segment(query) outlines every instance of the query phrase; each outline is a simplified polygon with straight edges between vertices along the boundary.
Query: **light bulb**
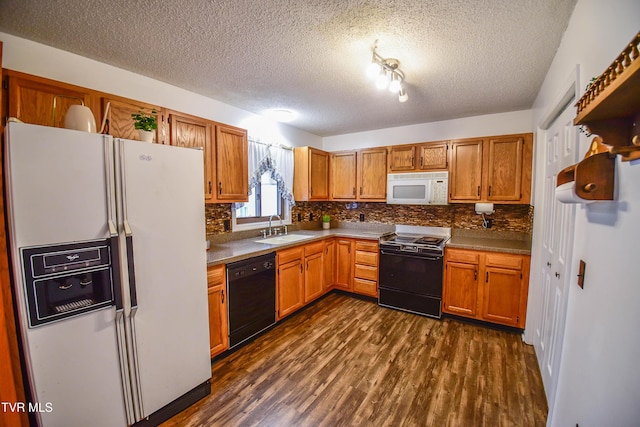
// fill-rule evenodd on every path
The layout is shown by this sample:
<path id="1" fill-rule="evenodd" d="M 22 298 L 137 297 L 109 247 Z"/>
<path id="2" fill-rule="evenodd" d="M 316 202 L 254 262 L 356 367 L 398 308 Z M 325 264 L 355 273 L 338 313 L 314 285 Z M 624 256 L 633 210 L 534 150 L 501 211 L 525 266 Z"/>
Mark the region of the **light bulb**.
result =
<path id="1" fill-rule="evenodd" d="M 383 71 L 378 77 L 375 84 L 378 89 L 384 89 L 388 87 L 389 83 L 390 76 L 389 75 L 386 71 Z"/>
<path id="2" fill-rule="evenodd" d="M 401 87 L 401 81 L 399 77 L 396 73 L 392 73 L 391 77 L 391 81 L 389 85 L 389 91 L 393 93 L 397 93 L 400 91 Z"/>
<path id="3" fill-rule="evenodd" d="M 408 100 L 408 96 L 405 89 L 401 87 L 398 93 L 399 97 L 399 102 L 403 103 L 407 101 Z"/>
<path id="4" fill-rule="evenodd" d="M 381 70 L 381 67 L 379 63 L 375 62 L 371 62 L 367 68 L 366 73 L 369 78 L 373 80 L 377 78 L 380 74 Z"/>

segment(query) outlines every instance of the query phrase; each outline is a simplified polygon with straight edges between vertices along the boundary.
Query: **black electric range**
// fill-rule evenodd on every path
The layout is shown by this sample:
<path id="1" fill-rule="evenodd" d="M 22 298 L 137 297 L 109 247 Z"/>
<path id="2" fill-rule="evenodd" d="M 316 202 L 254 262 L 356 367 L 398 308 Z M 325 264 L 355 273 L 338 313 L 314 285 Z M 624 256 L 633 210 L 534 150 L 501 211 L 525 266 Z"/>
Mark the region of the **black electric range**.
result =
<path id="1" fill-rule="evenodd" d="M 428 227 L 423 229 L 413 227 L 410 232 L 399 229 L 394 233 L 383 236 L 380 240 L 379 299 L 379 305 L 436 318 L 441 318 L 442 300 L 442 291 L 444 267 L 444 247 L 450 236 L 450 229 L 443 229 Z"/>

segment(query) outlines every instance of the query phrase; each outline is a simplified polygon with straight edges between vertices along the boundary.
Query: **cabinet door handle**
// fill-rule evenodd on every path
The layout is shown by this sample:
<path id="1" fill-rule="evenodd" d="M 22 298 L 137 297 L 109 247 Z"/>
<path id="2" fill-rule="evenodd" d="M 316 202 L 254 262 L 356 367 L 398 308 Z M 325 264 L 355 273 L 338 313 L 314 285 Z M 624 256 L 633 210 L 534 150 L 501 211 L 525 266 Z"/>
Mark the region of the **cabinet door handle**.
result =
<path id="1" fill-rule="evenodd" d="M 477 195 L 480 196 L 480 186 L 478 186 L 477 189 Z"/>
<path id="2" fill-rule="evenodd" d="M 474 270 L 474 281 L 477 281 L 477 277 L 478 271 L 476 270 Z"/>
<path id="3" fill-rule="evenodd" d="M 310 191 L 310 196 L 314 195 L 313 194 L 313 189 L 311 186 Z"/>
<path id="4" fill-rule="evenodd" d="M 356 187 L 353 187 L 353 195 L 356 196 Z"/>
<path id="5" fill-rule="evenodd" d="M 360 190 L 360 194 L 362 197 L 363 192 L 363 188 L 361 185 Z"/>
<path id="6" fill-rule="evenodd" d="M 224 303 L 225 296 L 224 295 L 224 290 L 222 290 L 221 293 L 221 303 Z"/>
<path id="7" fill-rule="evenodd" d="M 491 184 L 488 188 L 488 196 L 491 196 Z"/>
<path id="8" fill-rule="evenodd" d="M 221 196 L 222 192 L 222 184 L 223 183 L 219 182 L 219 193 Z"/>
<path id="9" fill-rule="evenodd" d="M 414 157 L 412 154 L 411 159 L 411 167 L 414 167 Z"/>
<path id="10" fill-rule="evenodd" d="M 300 264 L 300 272 L 302 275 L 303 271 L 303 266 L 304 265 Z"/>
<path id="11" fill-rule="evenodd" d="M 423 167 L 423 161 L 424 159 L 421 155 L 420 160 L 420 167 Z"/>
<path id="12" fill-rule="evenodd" d="M 489 276 L 489 272 L 486 272 L 486 277 L 485 281 L 488 283 Z"/>
<path id="13" fill-rule="evenodd" d="M 208 183 L 208 193 L 211 194 L 212 192 L 212 183 L 210 180 Z"/>

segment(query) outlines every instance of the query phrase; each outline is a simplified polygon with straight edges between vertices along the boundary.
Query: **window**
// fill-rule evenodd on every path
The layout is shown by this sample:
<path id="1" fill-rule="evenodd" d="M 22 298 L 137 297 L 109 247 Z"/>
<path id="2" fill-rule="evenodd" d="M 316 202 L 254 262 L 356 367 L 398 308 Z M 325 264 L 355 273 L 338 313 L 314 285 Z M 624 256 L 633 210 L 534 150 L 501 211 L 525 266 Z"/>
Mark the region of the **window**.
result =
<path id="1" fill-rule="evenodd" d="M 242 207 L 236 210 L 236 220 L 237 224 L 247 224 L 267 221 L 271 215 L 278 215 L 284 219 L 284 203 L 277 185 L 276 181 L 272 179 L 270 172 L 265 172 L 261 177 L 260 184 L 255 187 L 249 197 L 249 201 L 244 203 Z"/>

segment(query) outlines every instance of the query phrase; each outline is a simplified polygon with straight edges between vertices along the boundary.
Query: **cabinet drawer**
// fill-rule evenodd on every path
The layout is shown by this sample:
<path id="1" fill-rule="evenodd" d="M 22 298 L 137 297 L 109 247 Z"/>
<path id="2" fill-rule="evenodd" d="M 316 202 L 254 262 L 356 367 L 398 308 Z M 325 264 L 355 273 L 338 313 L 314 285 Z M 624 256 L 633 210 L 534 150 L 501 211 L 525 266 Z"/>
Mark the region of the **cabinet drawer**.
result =
<path id="1" fill-rule="evenodd" d="M 376 252 L 376 254 L 379 250 L 378 243 L 377 241 L 367 241 L 357 240 L 355 243 L 355 247 L 356 251 Z"/>
<path id="2" fill-rule="evenodd" d="M 219 266 L 209 267 L 207 271 L 207 281 L 209 287 L 220 285 L 225 283 L 226 273 L 225 265 L 217 265 Z"/>
<path id="3" fill-rule="evenodd" d="M 377 267 L 378 265 L 378 252 L 367 252 L 359 250 L 356 250 L 355 257 L 355 263 Z"/>
<path id="4" fill-rule="evenodd" d="M 479 264 L 479 258 L 480 254 L 476 252 L 471 251 L 451 249 L 446 249 L 446 260 L 449 261 L 459 262 L 473 264 Z"/>
<path id="5" fill-rule="evenodd" d="M 365 265 L 355 264 L 355 270 L 354 277 L 357 278 L 370 280 L 374 281 L 378 281 L 378 269 L 379 268 Z"/>
<path id="6" fill-rule="evenodd" d="M 277 260 L 278 266 L 285 264 L 292 261 L 302 259 L 304 252 L 304 246 L 299 246 L 293 248 L 281 250 L 277 252 Z"/>
<path id="7" fill-rule="evenodd" d="M 520 270 L 523 264 L 523 257 L 520 255 L 515 255 L 492 253 L 486 253 L 486 266 L 499 267 Z"/>
<path id="8" fill-rule="evenodd" d="M 321 253 L 324 249 L 324 244 L 323 240 L 318 242 L 308 244 L 304 247 L 304 251 L 305 257 L 308 256 L 318 253 Z"/>
<path id="9" fill-rule="evenodd" d="M 359 278 L 354 278 L 354 292 L 367 295 L 373 296 L 377 296 L 377 281 L 364 280 Z"/>

